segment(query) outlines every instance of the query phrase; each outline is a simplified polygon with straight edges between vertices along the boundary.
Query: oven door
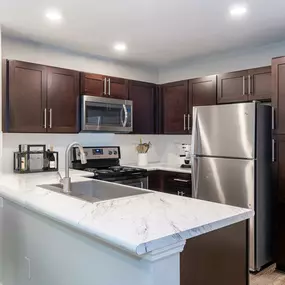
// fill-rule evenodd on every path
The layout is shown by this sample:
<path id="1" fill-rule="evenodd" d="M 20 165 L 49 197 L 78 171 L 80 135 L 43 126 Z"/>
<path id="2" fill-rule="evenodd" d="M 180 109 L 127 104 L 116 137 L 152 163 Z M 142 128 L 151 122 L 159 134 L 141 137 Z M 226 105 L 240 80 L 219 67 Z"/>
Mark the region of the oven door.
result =
<path id="1" fill-rule="evenodd" d="M 96 131 L 107 132 L 124 133 L 128 133 L 133 131 L 132 122 L 132 101 L 91 96 L 84 95 L 82 97 L 81 130 L 84 131 Z"/>
<path id="2" fill-rule="evenodd" d="M 134 179 L 128 179 L 120 181 L 115 181 L 114 183 L 122 184 L 124 185 L 140 188 L 144 189 L 148 189 L 148 178 L 146 177 L 142 178 Z"/>

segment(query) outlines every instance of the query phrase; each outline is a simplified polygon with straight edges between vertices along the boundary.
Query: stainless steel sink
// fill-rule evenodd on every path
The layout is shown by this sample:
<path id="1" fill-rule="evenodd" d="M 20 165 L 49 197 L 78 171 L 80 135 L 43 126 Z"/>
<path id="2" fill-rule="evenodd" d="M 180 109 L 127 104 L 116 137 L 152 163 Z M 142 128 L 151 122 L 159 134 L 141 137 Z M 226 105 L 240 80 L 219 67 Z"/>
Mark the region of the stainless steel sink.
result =
<path id="1" fill-rule="evenodd" d="M 71 192 L 67 194 L 63 192 L 63 188 L 62 184 L 52 184 L 38 185 L 38 187 L 64 194 L 64 195 L 68 195 L 79 198 L 86 201 L 94 203 L 100 201 L 113 199 L 130 196 L 150 193 L 149 191 L 145 191 L 138 188 L 130 187 L 122 185 L 110 183 L 106 183 L 96 180 L 92 181 L 78 182 L 71 183 Z"/>

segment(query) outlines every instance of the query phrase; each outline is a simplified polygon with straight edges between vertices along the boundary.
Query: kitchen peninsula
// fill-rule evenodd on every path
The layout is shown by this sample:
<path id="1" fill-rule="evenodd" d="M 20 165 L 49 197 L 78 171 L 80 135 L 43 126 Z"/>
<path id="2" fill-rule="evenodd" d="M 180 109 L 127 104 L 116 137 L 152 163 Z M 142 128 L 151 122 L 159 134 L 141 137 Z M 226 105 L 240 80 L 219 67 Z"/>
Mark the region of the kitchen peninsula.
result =
<path id="1" fill-rule="evenodd" d="M 0 214 L 2 246 L 3 285 L 64 285 L 83 285 L 87 284 L 110 285 L 118 284 L 131 285 L 157 285 L 202 284 L 207 278 L 211 278 L 211 284 L 226 284 L 215 278 L 215 274 L 210 276 L 211 271 L 219 268 L 219 263 L 231 256 L 232 271 L 235 275 L 232 279 L 232 285 L 241 280 L 240 285 L 248 285 L 247 220 L 253 216 L 253 212 L 249 210 L 151 191 L 144 194 L 92 203 L 41 188 L 38 185 L 58 183 L 58 177 L 56 173 L 26 175 L 6 174 L 0 175 L 0 191 L 1 203 Z M 90 173 L 71 170 L 72 182 L 90 181 Z M 101 188 L 111 183 L 92 180 Z M 206 256 L 214 258 L 219 253 L 219 260 L 214 263 Z M 226 267 L 223 272 L 225 281 L 230 271 Z M 231 234 L 231 240 L 225 233 Z M 227 249 L 227 253 L 218 251 Z"/>

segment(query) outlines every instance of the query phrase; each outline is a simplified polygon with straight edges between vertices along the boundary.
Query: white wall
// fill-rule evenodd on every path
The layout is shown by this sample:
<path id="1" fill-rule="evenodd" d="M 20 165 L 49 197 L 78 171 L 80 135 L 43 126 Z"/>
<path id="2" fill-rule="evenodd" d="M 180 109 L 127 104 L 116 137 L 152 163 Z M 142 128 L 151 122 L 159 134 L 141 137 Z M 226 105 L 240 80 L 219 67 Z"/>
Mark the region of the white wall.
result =
<path id="1" fill-rule="evenodd" d="M 48 65 L 93 73 L 96 73 L 115 76 L 130 79 L 152 82 L 158 82 L 158 73 L 156 69 L 126 64 L 121 62 L 100 57 L 95 57 L 77 53 L 62 49 L 57 49 L 57 48 L 29 41 L 12 38 L 3 35 L 2 44 L 2 54 L 3 58 L 14 59 Z"/>
<path id="2" fill-rule="evenodd" d="M 170 67 L 161 68 L 159 71 L 159 83 L 163 83 L 186 79 L 194 78 L 209 75 L 222 73 L 263 66 L 271 65 L 271 58 L 285 55 L 285 41 L 264 46 L 248 49 L 243 49 L 238 51 L 218 54 L 196 58 L 195 60 L 187 61 L 184 60 L 182 63 L 173 65 Z"/>

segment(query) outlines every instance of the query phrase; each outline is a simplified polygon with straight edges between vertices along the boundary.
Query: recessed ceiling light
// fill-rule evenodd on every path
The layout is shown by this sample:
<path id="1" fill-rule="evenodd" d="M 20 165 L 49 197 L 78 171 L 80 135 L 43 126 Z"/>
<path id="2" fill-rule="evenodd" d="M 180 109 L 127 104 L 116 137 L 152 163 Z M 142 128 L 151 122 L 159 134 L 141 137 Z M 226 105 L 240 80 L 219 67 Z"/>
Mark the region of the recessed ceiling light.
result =
<path id="1" fill-rule="evenodd" d="M 114 44 L 114 48 L 117 52 L 118 51 L 122 52 L 127 50 L 127 47 L 125 43 L 119 42 L 121 43 L 116 43 Z"/>
<path id="2" fill-rule="evenodd" d="M 49 18 L 49 20 L 54 22 L 58 22 L 62 20 L 62 15 L 58 10 L 52 9 L 54 10 L 48 10 L 45 15 L 48 20 Z"/>
<path id="3" fill-rule="evenodd" d="M 247 12 L 248 11 L 246 6 L 244 5 L 236 5 L 230 8 L 230 15 L 233 17 L 240 17 L 244 16 Z"/>

